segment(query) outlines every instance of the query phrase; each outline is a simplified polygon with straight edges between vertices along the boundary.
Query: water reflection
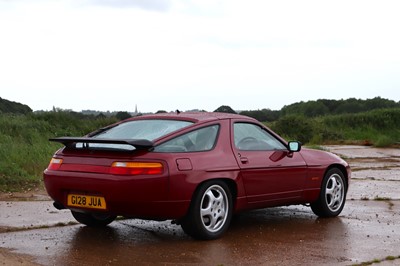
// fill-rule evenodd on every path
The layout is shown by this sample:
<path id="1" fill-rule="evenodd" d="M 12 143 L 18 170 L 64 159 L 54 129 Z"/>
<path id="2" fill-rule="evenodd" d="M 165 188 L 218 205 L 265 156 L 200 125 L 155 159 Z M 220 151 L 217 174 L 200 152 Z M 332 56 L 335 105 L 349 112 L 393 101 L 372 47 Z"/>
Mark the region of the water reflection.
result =
<path id="1" fill-rule="evenodd" d="M 185 235 L 179 226 L 172 225 L 168 222 L 148 222 L 136 220 L 119 221 L 106 228 L 95 228 L 81 227 L 76 231 L 62 260 L 67 259 L 72 260 L 72 263 L 83 263 L 89 265 L 102 262 L 115 263 L 119 265 L 130 265 L 134 263 L 145 264 L 205 264 L 214 265 L 223 264 L 227 265 L 236 264 L 262 264 L 277 265 L 298 263 L 334 261 L 336 263 L 346 262 L 343 248 L 337 249 L 338 239 L 340 239 L 340 245 L 346 245 L 347 225 L 343 223 L 340 217 L 332 219 L 318 219 L 307 210 L 291 208 L 273 208 L 249 212 L 235 216 L 230 229 L 223 238 L 213 241 L 196 241 Z"/>

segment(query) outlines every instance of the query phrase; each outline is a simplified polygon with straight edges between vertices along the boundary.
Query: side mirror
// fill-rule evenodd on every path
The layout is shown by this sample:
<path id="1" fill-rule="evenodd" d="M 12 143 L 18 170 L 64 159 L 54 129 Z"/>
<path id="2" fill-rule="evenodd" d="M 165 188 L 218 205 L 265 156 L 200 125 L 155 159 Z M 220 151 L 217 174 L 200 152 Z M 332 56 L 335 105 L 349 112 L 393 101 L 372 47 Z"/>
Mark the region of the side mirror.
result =
<path id="1" fill-rule="evenodd" d="M 288 148 L 290 152 L 299 152 L 301 149 L 301 143 L 298 141 L 289 141 L 288 144 Z"/>

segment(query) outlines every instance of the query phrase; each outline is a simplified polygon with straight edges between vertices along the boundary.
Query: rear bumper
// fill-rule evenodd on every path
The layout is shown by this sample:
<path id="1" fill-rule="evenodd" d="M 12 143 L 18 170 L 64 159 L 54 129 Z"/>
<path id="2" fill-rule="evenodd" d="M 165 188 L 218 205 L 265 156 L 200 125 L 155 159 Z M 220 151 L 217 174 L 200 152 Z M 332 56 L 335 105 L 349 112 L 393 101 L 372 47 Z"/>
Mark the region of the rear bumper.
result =
<path id="1" fill-rule="evenodd" d="M 67 207 L 67 195 L 71 193 L 76 194 L 98 196 L 104 197 L 107 205 L 106 210 L 100 210 L 80 208 L 81 211 L 96 212 L 105 212 L 118 215 L 135 218 L 160 219 L 175 219 L 182 218 L 187 212 L 190 203 L 190 199 L 176 200 L 172 201 L 168 199 L 169 184 L 167 175 L 159 176 L 117 176 L 106 174 L 71 172 L 44 170 L 44 183 L 47 191 L 50 196 L 56 203 L 60 204 L 69 209 L 76 209 L 76 207 Z"/>

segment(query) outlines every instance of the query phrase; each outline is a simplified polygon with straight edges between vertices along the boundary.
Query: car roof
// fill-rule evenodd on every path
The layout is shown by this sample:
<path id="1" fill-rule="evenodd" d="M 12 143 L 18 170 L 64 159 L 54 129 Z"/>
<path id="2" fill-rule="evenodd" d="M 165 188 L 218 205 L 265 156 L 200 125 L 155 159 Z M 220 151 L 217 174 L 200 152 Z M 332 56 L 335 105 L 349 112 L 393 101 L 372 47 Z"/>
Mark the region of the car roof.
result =
<path id="1" fill-rule="evenodd" d="M 190 121 L 195 123 L 202 122 L 206 122 L 215 120 L 230 119 L 242 119 L 256 121 L 256 119 L 250 117 L 237 114 L 226 113 L 216 112 L 175 112 L 171 113 L 150 114 L 139 116 L 134 117 L 127 120 L 134 120 L 157 119 L 166 119 L 177 120 Z"/>

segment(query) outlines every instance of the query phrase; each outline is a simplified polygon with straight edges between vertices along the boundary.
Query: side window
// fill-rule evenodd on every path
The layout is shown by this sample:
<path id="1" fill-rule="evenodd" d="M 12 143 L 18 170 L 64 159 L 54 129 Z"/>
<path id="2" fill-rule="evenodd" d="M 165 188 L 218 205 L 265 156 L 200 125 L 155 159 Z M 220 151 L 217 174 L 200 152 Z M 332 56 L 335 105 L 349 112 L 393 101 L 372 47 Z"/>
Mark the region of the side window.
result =
<path id="1" fill-rule="evenodd" d="M 283 150 L 287 148 L 278 140 L 276 138 L 261 127 L 257 125 L 248 123 L 234 123 L 234 140 L 236 148 L 240 150 L 256 151 L 261 150 Z"/>
<path id="2" fill-rule="evenodd" d="M 211 150 L 214 146 L 218 135 L 219 125 L 211 126 L 195 130 L 191 132 L 182 135 L 159 145 L 153 150 L 156 152 L 193 152 L 206 151 Z"/>

